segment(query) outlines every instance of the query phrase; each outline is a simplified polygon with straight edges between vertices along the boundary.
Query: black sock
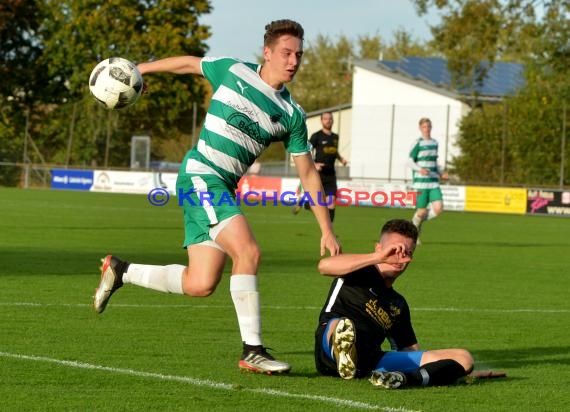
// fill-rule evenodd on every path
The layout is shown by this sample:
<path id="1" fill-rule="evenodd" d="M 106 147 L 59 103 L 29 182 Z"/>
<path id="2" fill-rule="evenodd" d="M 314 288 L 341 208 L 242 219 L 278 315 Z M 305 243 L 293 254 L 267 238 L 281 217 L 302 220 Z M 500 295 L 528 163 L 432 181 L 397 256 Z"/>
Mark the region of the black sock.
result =
<path id="1" fill-rule="evenodd" d="M 331 222 L 335 221 L 334 220 L 335 214 L 335 209 L 328 209 L 329 214 Z"/>
<path id="2" fill-rule="evenodd" d="M 249 345 L 244 342 L 243 343 L 243 353 L 246 354 L 253 351 L 254 352 L 260 352 L 263 350 L 263 346 L 261 345 Z"/>
<path id="3" fill-rule="evenodd" d="M 440 386 L 453 384 L 460 378 L 466 375 L 466 372 L 462 365 L 454 360 L 447 359 L 437 361 L 428 363 L 411 373 L 406 373 L 407 382 L 409 385 L 416 386 Z"/>

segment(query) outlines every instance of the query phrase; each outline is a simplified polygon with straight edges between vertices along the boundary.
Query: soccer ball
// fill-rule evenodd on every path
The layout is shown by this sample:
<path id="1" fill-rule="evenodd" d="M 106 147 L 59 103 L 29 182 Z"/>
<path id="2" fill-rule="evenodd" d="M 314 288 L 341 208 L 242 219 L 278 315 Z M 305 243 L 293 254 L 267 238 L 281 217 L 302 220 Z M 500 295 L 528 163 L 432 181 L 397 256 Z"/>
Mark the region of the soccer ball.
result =
<path id="1" fill-rule="evenodd" d="M 120 109 L 131 105 L 135 103 L 141 94 L 143 86 L 143 81 L 142 76 L 134 63 L 126 59 L 119 57 L 113 57 L 98 63 L 92 71 L 89 80 L 89 88 L 91 93 L 98 102 L 108 109 Z"/>

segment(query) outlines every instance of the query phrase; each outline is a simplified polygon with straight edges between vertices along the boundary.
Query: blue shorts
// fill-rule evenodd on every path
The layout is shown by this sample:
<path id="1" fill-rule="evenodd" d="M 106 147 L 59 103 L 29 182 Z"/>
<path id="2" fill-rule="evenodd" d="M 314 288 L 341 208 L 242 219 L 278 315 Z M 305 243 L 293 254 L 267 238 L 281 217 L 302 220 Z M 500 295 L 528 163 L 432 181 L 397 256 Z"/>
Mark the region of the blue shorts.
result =
<path id="1" fill-rule="evenodd" d="M 394 351 L 382 352 L 379 347 L 378 350 L 368 353 L 357 352 L 358 364 L 357 377 L 367 377 L 371 370 L 390 371 L 412 372 L 421 366 L 421 359 L 424 351 Z M 321 374 L 325 375 L 338 376 L 331 343 L 326 337 L 331 327 L 332 321 L 340 318 L 334 318 L 329 320 L 327 324 L 323 324 L 319 326 L 316 332 L 315 353 L 315 361 L 317 369 Z"/>
<path id="2" fill-rule="evenodd" d="M 395 371 L 406 372 L 404 373 L 411 372 L 417 369 L 421 366 L 421 359 L 424 351 L 389 351 L 391 352 L 386 352 L 376 366 L 375 370 L 379 370 L 383 372 Z"/>

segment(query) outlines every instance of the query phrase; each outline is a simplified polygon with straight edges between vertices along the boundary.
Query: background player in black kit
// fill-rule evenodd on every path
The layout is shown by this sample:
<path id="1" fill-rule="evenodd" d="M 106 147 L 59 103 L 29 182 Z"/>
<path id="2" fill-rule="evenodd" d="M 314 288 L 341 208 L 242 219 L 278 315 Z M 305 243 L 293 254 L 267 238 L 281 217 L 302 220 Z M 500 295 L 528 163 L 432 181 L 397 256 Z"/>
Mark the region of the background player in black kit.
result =
<path id="1" fill-rule="evenodd" d="M 332 132 L 332 127 L 334 122 L 332 112 L 323 112 L 321 116 L 322 129 L 312 134 L 309 140 L 312 146 L 315 165 L 320 176 L 322 185 L 326 195 L 326 203 L 328 208 L 331 221 L 334 221 L 336 203 L 337 181 L 335 166 L 336 159 L 344 166 L 348 163 L 340 154 L 338 150 L 339 138 L 338 134 Z M 307 208 L 311 205 L 307 202 L 302 202 L 293 207 L 293 213 L 297 214 L 303 205 Z"/>
<path id="2" fill-rule="evenodd" d="M 381 230 L 380 241 L 376 244 L 374 252 L 366 254 L 344 254 L 322 259 L 319 264 L 320 274 L 335 277 L 320 315 L 315 344 L 315 359 L 317 370 L 322 374 L 351 379 L 355 377 L 369 377 L 373 385 L 386 388 L 396 388 L 404 386 L 449 385 L 471 372 L 474 362 L 470 353 L 463 349 L 420 350 L 411 322 L 410 310 L 404 297 L 391 287 L 398 277 L 403 274 L 412 259 L 418 235 L 417 229 L 411 221 L 395 219 L 387 222 Z M 385 352 L 380 348 L 385 338 L 389 341 L 393 350 Z"/>

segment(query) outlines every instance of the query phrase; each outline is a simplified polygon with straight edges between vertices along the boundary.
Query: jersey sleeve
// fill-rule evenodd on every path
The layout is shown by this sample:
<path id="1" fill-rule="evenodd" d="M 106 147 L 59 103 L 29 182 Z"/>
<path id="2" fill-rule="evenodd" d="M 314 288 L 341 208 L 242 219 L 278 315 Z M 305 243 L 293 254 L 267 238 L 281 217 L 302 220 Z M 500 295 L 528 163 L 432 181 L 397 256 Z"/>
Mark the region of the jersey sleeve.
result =
<path id="1" fill-rule="evenodd" d="M 289 134 L 283 141 L 286 150 L 292 155 L 299 155 L 311 152 L 311 147 L 308 138 L 308 132 L 305 119 L 305 115 L 301 108 L 296 108 L 291 121 L 291 128 Z"/>
<path id="2" fill-rule="evenodd" d="M 421 170 L 421 167 L 416 163 L 418 155 L 420 149 L 419 140 L 416 140 L 412 145 L 409 152 L 408 160 L 407 164 L 412 170 L 417 171 Z"/>
<path id="3" fill-rule="evenodd" d="M 201 61 L 201 68 L 203 76 L 205 77 L 212 86 L 214 91 L 215 92 L 221 84 L 226 74 L 232 65 L 240 61 L 236 59 L 228 57 L 204 57 Z"/>

